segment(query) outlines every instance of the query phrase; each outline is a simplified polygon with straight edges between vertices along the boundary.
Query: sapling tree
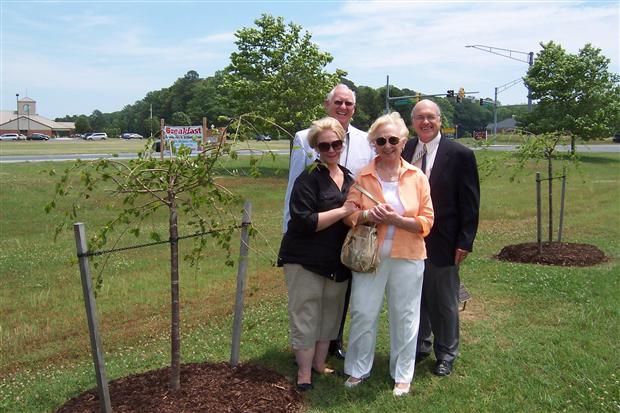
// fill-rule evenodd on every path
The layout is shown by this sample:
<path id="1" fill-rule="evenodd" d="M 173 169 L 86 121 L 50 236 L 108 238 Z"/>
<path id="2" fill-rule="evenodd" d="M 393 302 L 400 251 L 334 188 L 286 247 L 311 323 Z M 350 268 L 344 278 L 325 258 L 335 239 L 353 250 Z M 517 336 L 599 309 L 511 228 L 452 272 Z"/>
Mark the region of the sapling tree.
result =
<path id="1" fill-rule="evenodd" d="M 167 212 L 167 235 L 170 245 L 171 327 L 171 363 L 170 386 L 174 391 L 180 388 L 180 309 L 179 286 L 179 223 L 181 219 L 184 230 L 190 233 L 203 234 L 194 238 L 193 249 L 184 257 L 192 263 L 196 263 L 205 251 L 207 244 L 207 235 L 213 238 L 226 253 L 226 263 L 232 266 L 231 239 L 238 225 L 241 200 L 216 178 L 217 161 L 224 155 L 234 156 L 230 146 L 222 141 L 218 144 L 196 155 L 191 154 L 190 149 L 183 146 L 179 149 L 168 147 L 170 154 L 162 160 L 149 149 L 151 141 L 136 159 L 123 161 L 116 159 L 102 159 L 94 161 L 77 161 L 61 173 L 55 188 L 55 198 L 46 205 L 46 212 L 59 211 L 62 217 L 56 228 L 56 236 L 77 221 L 84 205 L 97 199 L 104 190 L 108 197 L 119 198 L 122 203 L 115 216 L 98 229 L 89 241 L 89 251 L 100 250 L 106 246 L 115 245 L 124 234 L 140 235 L 147 219 L 153 218 L 158 211 L 164 208 Z M 155 241 L 166 240 L 166 234 L 153 230 L 148 236 Z M 240 118 L 230 121 L 228 128 L 239 124 Z M 96 286 L 101 286 L 103 276 L 101 272 L 97 278 Z"/>
<path id="2" fill-rule="evenodd" d="M 554 177 L 553 166 L 553 161 L 557 156 L 557 144 L 569 142 L 570 138 L 558 132 L 552 132 L 538 135 L 531 135 L 518 147 L 513 156 L 517 159 L 517 164 L 511 177 L 511 181 L 523 170 L 527 162 L 532 161 L 537 162 L 542 160 L 546 162 L 548 178 L 548 224 L 549 242 L 552 242 L 553 220 L 553 181 Z M 564 161 L 577 161 L 577 156 L 573 153 L 563 158 Z"/>

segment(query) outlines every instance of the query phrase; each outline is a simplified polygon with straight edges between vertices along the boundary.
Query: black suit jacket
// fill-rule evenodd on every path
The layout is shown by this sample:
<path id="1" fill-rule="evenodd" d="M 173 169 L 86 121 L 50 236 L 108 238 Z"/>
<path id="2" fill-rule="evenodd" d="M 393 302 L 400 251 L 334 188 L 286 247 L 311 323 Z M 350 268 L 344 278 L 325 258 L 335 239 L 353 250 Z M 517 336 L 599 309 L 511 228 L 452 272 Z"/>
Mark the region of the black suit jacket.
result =
<path id="1" fill-rule="evenodd" d="M 454 265 L 455 252 L 457 248 L 472 252 L 474 239 L 477 231 L 479 216 L 480 193 L 478 171 L 475 157 L 473 151 L 459 143 L 442 137 L 439 144 L 429 180 L 435 217 L 434 224 L 429 235 L 425 238 L 428 260 L 436 266 L 450 266 Z M 419 139 L 414 138 L 408 141 L 401 156 L 410 163 Z"/>

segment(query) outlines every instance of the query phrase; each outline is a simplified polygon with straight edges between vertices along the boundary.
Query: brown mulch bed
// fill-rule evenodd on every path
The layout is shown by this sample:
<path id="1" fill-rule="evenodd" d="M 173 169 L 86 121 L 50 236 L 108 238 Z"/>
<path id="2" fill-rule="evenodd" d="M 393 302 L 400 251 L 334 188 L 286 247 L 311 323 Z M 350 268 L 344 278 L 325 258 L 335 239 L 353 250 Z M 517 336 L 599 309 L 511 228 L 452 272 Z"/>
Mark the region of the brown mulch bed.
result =
<path id="1" fill-rule="evenodd" d="M 226 363 L 211 364 L 207 363 L 181 365 L 181 390 L 173 392 L 168 388 L 169 376 L 169 367 L 115 380 L 109 383 L 109 388 L 112 410 L 116 412 L 145 412 L 154 413 L 165 412 L 169 413 L 188 412 L 300 412 L 303 407 L 303 398 L 292 383 L 288 382 L 284 376 L 260 366 L 248 364 L 240 365 L 233 369 Z M 55 412 L 59 413 L 88 413 L 100 411 L 97 389 L 93 389 L 71 399 Z"/>
<path id="2" fill-rule="evenodd" d="M 575 243 L 561 243 L 555 242 L 542 244 L 542 254 L 539 254 L 537 242 L 532 242 L 506 246 L 494 257 L 500 260 L 515 262 L 547 265 L 568 266 L 575 266 L 582 267 L 595 265 L 609 260 L 600 249 L 592 245 Z"/>

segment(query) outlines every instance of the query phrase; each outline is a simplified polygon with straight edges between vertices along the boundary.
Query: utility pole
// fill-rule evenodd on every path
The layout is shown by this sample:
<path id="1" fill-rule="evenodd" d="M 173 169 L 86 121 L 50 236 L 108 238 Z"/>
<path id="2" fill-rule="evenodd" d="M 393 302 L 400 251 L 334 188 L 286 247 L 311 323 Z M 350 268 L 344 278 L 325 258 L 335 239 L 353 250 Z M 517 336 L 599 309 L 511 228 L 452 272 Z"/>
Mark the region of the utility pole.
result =
<path id="1" fill-rule="evenodd" d="M 18 137 L 20 133 L 19 122 L 19 93 L 16 93 L 16 105 L 17 125 L 17 131 Z"/>
<path id="2" fill-rule="evenodd" d="M 523 79 L 519 78 L 498 87 L 495 87 L 494 106 L 493 112 L 494 118 L 494 127 L 493 132 L 494 138 L 496 137 L 497 133 L 497 101 L 498 101 L 497 97 L 498 93 L 502 92 L 515 85 L 521 82 L 522 80 Z"/>
<path id="3" fill-rule="evenodd" d="M 388 114 L 389 112 L 389 86 L 390 88 L 389 79 L 389 75 L 387 75 L 386 82 L 385 102 L 385 105 L 384 114 Z"/>
<path id="4" fill-rule="evenodd" d="M 151 139 L 153 137 L 152 120 L 153 116 L 152 107 L 152 102 L 150 105 L 150 119 L 149 123 L 150 131 L 150 135 Z"/>
<path id="5" fill-rule="evenodd" d="M 466 45 L 465 48 L 473 48 L 484 51 L 501 56 L 514 60 L 526 63 L 531 67 L 533 64 L 533 52 L 524 52 L 508 49 L 499 48 L 490 46 L 480 45 Z M 531 93 L 528 87 L 528 112 L 532 112 L 532 106 Z M 513 55 L 524 55 L 528 58 L 518 57 Z"/>

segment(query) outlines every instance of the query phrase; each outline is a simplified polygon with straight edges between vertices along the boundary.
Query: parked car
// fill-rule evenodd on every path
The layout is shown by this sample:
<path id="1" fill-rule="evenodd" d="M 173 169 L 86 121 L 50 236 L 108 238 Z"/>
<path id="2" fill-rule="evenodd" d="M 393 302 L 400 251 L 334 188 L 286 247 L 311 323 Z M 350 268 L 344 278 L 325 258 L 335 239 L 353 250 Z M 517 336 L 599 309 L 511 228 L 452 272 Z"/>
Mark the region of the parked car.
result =
<path id="1" fill-rule="evenodd" d="M 257 141 L 270 141 L 273 139 L 268 135 L 257 135 L 256 138 Z"/>
<path id="2" fill-rule="evenodd" d="M 135 133 L 124 133 L 119 136 L 122 139 L 143 139 L 143 136 L 139 134 Z"/>
<path id="3" fill-rule="evenodd" d="M 45 141 L 49 140 L 49 136 L 44 134 L 38 133 L 32 133 L 31 135 L 27 136 L 26 140 L 43 140 Z"/>
<path id="4" fill-rule="evenodd" d="M 3 141 L 8 141 L 17 140 L 19 139 L 19 135 L 16 133 L 6 133 L 1 135 L 0 136 L 0 140 Z"/>
<path id="5" fill-rule="evenodd" d="M 92 134 L 87 134 L 84 139 L 89 140 L 104 140 L 108 138 L 108 137 L 107 133 L 90 133 Z"/>
<path id="6" fill-rule="evenodd" d="M 620 131 L 619 131 L 617 132 L 616 132 L 613 138 L 613 142 L 618 143 L 620 143 Z"/>

